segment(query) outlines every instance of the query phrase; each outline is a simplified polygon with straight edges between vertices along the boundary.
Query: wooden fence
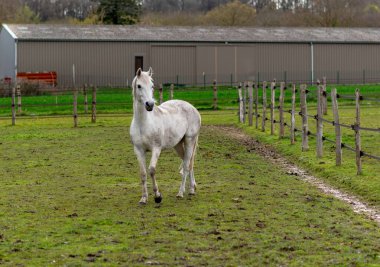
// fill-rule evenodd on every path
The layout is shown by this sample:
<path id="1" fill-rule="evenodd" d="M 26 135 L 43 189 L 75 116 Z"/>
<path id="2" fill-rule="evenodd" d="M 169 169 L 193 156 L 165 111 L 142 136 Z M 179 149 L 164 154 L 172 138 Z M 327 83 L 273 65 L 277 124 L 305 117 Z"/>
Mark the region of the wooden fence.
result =
<path id="1" fill-rule="evenodd" d="M 88 108 L 89 102 L 88 100 L 90 96 L 92 97 L 91 120 L 92 123 L 96 123 L 97 113 L 97 86 L 88 85 L 84 84 L 83 87 L 77 88 L 67 88 L 59 89 L 57 88 L 45 89 L 40 93 L 45 93 L 53 95 L 66 94 L 72 94 L 73 100 L 70 106 L 72 105 L 72 109 L 73 123 L 74 127 L 78 127 L 78 106 L 79 104 L 84 106 L 84 114 L 88 114 L 89 106 Z M 59 104 L 57 100 L 55 104 L 48 104 L 44 103 L 39 105 L 30 105 L 26 104 L 22 105 L 22 96 L 21 91 L 19 87 L 12 87 L 10 90 L 12 105 L 11 103 L 12 115 L 12 125 L 16 125 L 16 119 L 17 115 L 22 114 L 22 107 L 39 106 L 47 106 L 51 105 L 56 106 L 61 106 L 59 105 L 67 106 L 67 103 Z M 212 108 L 217 111 L 218 107 L 218 87 L 216 81 L 213 82 L 212 90 L 213 98 L 209 100 L 212 101 Z M 158 90 L 159 96 L 158 101 L 160 105 L 163 101 L 163 96 L 164 88 L 163 84 L 159 84 Z M 174 99 L 175 87 L 173 83 L 168 86 L 169 94 L 169 100 Z M 83 96 L 84 103 L 79 103 L 78 98 L 79 93 Z M 111 103 L 114 104 L 121 104 L 119 103 Z M 100 104 L 106 104 L 105 102 Z"/>
<path id="2" fill-rule="evenodd" d="M 84 85 L 82 89 L 65 89 L 61 90 L 55 89 L 51 90 L 47 90 L 43 91 L 49 93 L 58 95 L 60 93 L 67 94 L 71 92 L 73 96 L 72 109 L 74 127 L 78 127 L 78 94 L 80 93 L 83 95 L 84 103 L 83 102 L 84 110 L 84 114 L 88 114 L 88 95 L 90 92 L 92 97 L 91 120 L 92 123 L 96 123 L 96 108 L 97 86 L 90 86 Z M 17 114 L 22 113 L 22 107 L 23 109 L 22 100 L 22 96 L 20 88 L 13 87 L 11 90 L 11 100 L 12 106 L 11 104 L 12 114 L 12 126 L 16 125 L 16 120 Z M 50 104 L 54 106 L 67 106 L 67 103 L 59 104 L 57 102 L 54 104 Z M 44 104 L 39 105 L 42 106 L 49 106 L 49 104 Z M 29 107 L 35 105 L 23 105 Z M 17 102 L 17 111 L 16 108 L 16 100 Z"/>
<path id="3" fill-rule="evenodd" d="M 380 156 L 372 155 L 361 150 L 361 131 L 368 131 L 380 133 L 380 128 L 367 128 L 361 126 L 360 117 L 360 103 L 364 100 L 380 102 L 380 99 L 369 98 L 360 95 L 360 90 L 356 89 L 355 95 L 339 95 L 334 87 L 331 91 L 331 106 L 333 114 L 333 120 L 331 121 L 324 118 L 328 111 L 328 105 L 326 87 L 326 79 L 323 79 L 322 83 L 318 82 L 316 92 L 307 89 L 307 85 L 304 84 L 299 86 L 300 111 L 296 111 L 296 96 L 298 92 L 295 84 L 290 85 L 289 89 L 284 82 L 279 83 L 279 102 L 277 107 L 275 102 L 276 98 L 275 95 L 277 84 L 275 80 L 270 84 L 270 104 L 267 103 L 267 95 L 268 83 L 263 81 L 261 85 L 250 82 L 245 82 L 246 87 L 238 86 L 239 116 L 239 120 L 242 124 L 246 122 L 246 114 L 249 118 L 249 126 L 253 125 L 253 117 L 255 117 L 257 130 L 261 121 L 261 131 L 266 131 L 266 125 L 269 120 L 270 126 L 270 134 L 275 135 L 274 126 L 279 123 L 279 138 L 285 138 L 285 127 L 289 128 L 290 143 L 294 145 L 296 132 L 301 132 L 301 136 L 302 142 L 301 147 L 302 151 L 309 151 L 309 137 L 312 136 L 316 138 L 316 158 L 323 158 L 323 146 L 324 142 L 329 142 L 335 144 L 336 164 L 338 166 L 342 164 L 342 150 L 343 148 L 356 154 L 357 175 L 362 173 L 362 163 L 361 158 L 364 157 L 380 160 Z M 344 124 L 340 122 L 338 103 L 338 99 L 348 99 L 355 100 L 355 118 L 352 124 Z M 355 133 L 355 146 L 353 147 L 342 142 L 341 128 L 352 129 Z M 315 92 L 317 99 L 317 114 L 313 115 L 308 114 L 307 95 Z M 324 123 L 331 124 L 335 129 L 335 140 L 332 140 L 323 135 L 323 129 Z M 285 99 L 285 90 L 291 89 L 291 109 L 286 110 L 284 105 Z M 312 133 L 309 129 L 309 124 L 312 119 L 316 124 L 316 133 Z M 302 120 L 300 129 L 296 127 L 296 121 L 295 117 L 297 114 L 301 116 Z M 291 118 L 289 123 L 285 121 L 284 116 L 286 112 L 290 113 Z M 267 108 L 270 108 L 270 117 L 267 119 Z M 275 119 L 275 110 L 278 109 L 278 120 Z M 262 97 L 259 97 L 259 91 L 261 87 Z M 258 110 L 261 102 L 262 112 Z M 247 103 L 249 108 L 246 109 Z M 248 91 L 248 99 L 246 96 Z"/>

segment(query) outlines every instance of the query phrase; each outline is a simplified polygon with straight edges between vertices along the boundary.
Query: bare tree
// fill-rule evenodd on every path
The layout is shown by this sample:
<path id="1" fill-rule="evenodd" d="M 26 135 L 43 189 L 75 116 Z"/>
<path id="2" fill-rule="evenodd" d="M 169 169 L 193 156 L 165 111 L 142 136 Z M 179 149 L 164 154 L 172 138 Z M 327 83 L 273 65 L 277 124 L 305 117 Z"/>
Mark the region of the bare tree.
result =
<path id="1" fill-rule="evenodd" d="M 360 0 L 344 0 L 346 1 L 338 0 L 313 0 L 313 14 L 317 16 L 319 21 L 320 26 L 328 27 L 347 26 L 355 26 L 355 18 L 359 18 L 364 8 L 365 2 Z"/>
<path id="2" fill-rule="evenodd" d="M 39 15 L 41 21 L 60 20 L 68 18 L 85 19 L 88 15 L 92 13 L 94 9 L 98 6 L 98 1 L 90 0 L 21 0 L 23 4 L 27 4 L 35 13 Z"/>
<path id="3" fill-rule="evenodd" d="M 254 25 L 256 12 L 254 8 L 246 4 L 244 4 L 237 0 L 234 1 L 218 7 L 212 10 L 205 15 L 203 21 L 204 19 L 205 24 L 211 25 L 226 26 L 241 26 Z"/>
<path id="4" fill-rule="evenodd" d="M 21 6 L 21 4 L 19 1 L 11 0 L 4 0 L 0 1 L 0 21 L 2 22 L 6 22 L 11 21 L 14 17 L 14 15 Z"/>

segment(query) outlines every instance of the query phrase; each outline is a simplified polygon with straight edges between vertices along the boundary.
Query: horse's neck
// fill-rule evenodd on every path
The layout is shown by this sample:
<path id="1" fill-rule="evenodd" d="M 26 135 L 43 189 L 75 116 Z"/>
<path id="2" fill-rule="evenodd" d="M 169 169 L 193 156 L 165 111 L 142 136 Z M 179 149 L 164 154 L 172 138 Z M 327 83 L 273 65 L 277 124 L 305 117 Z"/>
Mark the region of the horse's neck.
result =
<path id="1" fill-rule="evenodd" d="M 135 101 L 133 109 L 134 113 L 133 116 L 136 124 L 142 125 L 148 122 L 153 114 L 154 111 L 150 112 L 146 111 L 145 107 L 142 105 L 138 105 Z"/>

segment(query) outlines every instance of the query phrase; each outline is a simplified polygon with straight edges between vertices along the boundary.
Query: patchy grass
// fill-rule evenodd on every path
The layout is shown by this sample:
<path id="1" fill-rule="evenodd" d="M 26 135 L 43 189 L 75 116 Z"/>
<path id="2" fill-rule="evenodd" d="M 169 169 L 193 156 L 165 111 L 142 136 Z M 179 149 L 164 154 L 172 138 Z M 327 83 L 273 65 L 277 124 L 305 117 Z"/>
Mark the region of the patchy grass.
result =
<path id="1" fill-rule="evenodd" d="M 260 130 L 256 130 L 255 127 L 249 127 L 240 125 L 246 132 L 261 141 L 272 145 L 279 152 L 284 155 L 289 159 L 320 177 L 325 179 L 331 184 L 339 188 L 353 193 L 375 206 L 380 207 L 380 165 L 378 160 L 362 157 L 362 166 L 363 172 L 360 176 L 356 174 L 356 168 L 355 153 L 343 148 L 343 162 L 341 166 L 335 166 L 335 143 L 324 142 L 324 154 L 322 159 L 316 159 L 316 140 L 314 136 L 309 136 L 309 151 L 305 152 L 301 152 L 301 132 L 296 133 L 296 145 L 290 145 L 289 132 L 290 128 L 286 127 L 285 138 L 280 140 L 278 134 L 279 124 L 275 124 L 276 132 L 274 136 L 270 136 L 270 126 L 268 121 L 266 132 L 261 132 L 261 120 L 260 123 Z M 380 134 L 377 132 L 361 131 L 361 136 L 362 150 L 368 153 L 376 156 L 380 156 Z M 369 128 L 379 128 L 380 126 L 378 119 L 380 116 L 380 110 L 377 105 L 364 105 L 361 109 L 361 126 Z M 351 125 L 355 123 L 355 108 L 349 105 L 340 107 L 340 123 Z M 342 142 L 354 148 L 355 146 L 355 135 L 354 131 L 350 129 L 342 128 Z M 324 131 L 323 135 L 332 140 L 335 140 L 335 128 L 330 124 L 324 123 Z M 309 128 L 312 133 L 316 133 L 316 121 L 309 117 Z M 296 128 L 301 129 L 301 117 L 296 115 Z M 315 107 L 311 106 L 308 111 L 311 116 L 317 113 Z M 332 113 L 330 109 L 325 119 L 333 121 Z M 285 112 L 285 120 L 290 126 L 290 114 Z M 276 109 L 276 118 L 278 118 L 278 114 Z M 288 105 L 286 109 L 291 109 Z"/>
<path id="2" fill-rule="evenodd" d="M 1 130 L 0 181 L 1 186 L 0 223 L 0 258 L 3 265 L 27 265 L 44 266 L 53 264 L 75 266 L 91 263 L 113 266 L 122 265 L 128 266 L 161 265 L 167 266 L 186 265 L 237 266 L 290 265 L 294 266 L 351 265 L 363 266 L 380 264 L 380 235 L 378 225 L 352 212 L 347 205 L 321 193 L 313 187 L 267 162 L 256 154 L 248 152 L 242 144 L 206 126 L 202 128 L 196 165 L 196 176 L 199 187 L 196 196 L 177 200 L 175 196 L 180 184 L 180 178 L 178 172 L 179 160 L 173 151 L 163 152 L 158 164 L 158 182 L 164 198 L 161 205 L 156 205 L 151 197 L 147 206 L 138 206 L 141 191 L 137 163 L 129 139 L 128 128 L 131 118 L 101 118 L 95 126 L 82 120 L 78 129 L 72 128 L 72 121 L 68 119 L 40 119 L 22 120 L 15 128 L 0 123 Z M 221 123 L 236 118 L 236 114 L 207 112 L 202 115 L 205 124 Z"/>

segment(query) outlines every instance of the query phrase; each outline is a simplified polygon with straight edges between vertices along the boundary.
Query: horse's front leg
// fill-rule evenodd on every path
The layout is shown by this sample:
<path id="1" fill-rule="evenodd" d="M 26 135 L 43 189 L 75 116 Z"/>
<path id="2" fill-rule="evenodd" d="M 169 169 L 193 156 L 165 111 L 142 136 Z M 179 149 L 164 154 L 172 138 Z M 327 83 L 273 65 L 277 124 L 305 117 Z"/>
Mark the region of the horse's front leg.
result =
<path id="1" fill-rule="evenodd" d="M 138 160 L 140 168 L 140 172 L 142 185 L 142 196 L 140 201 L 138 202 L 141 204 L 146 204 L 147 202 L 148 197 L 147 186 L 147 177 L 146 166 L 145 151 L 141 148 L 134 147 L 134 150 Z"/>
<path id="2" fill-rule="evenodd" d="M 155 175 L 156 171 L 156 167 L 159 156 L 160 156 L 161 150 L 160 148 L 153 148 L 152 151 L 152 155 L 150 163 L 149 170 L 152 180 L 153 185 L 153 189 L 156 203 L 160 203 L 162 200 L 162 196 L 160 192 L 159 191 Z"/>

